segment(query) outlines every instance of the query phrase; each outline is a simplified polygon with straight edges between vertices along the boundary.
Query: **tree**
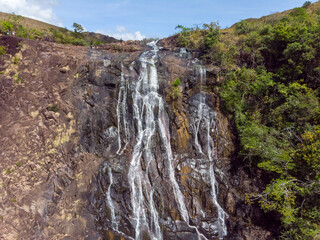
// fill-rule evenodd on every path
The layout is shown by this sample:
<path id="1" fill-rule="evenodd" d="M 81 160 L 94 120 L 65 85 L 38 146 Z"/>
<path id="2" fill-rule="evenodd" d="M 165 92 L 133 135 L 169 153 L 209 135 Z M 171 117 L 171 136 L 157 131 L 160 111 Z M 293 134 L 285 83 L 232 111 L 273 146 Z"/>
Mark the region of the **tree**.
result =
<path id="1" fill-rule="evenodd" d="M 312 3 L 310 1 L 306 1 L 303 5 L 302 7 L 305 8 L 311 5 Z"/>
<path id="2" fill-rule="evenodd" d="M 72 27 L 74 28 L 74 32 L 76 33 L 80 33 L 84 31 L 84 29 L 81 25 L 77 23 L 73 23 Z"/>
<path id="3" fill-rule="evenodd" d="M 205 24 L 203 25 L 206 30 L 206 34 L 204 39 L 205 45 L 208 49 L 210 49 L 214 46 L 219 42 L 220 32 L 220 28 L 218 24 L 213 22 L 209 23 L 211 24 Z"/>

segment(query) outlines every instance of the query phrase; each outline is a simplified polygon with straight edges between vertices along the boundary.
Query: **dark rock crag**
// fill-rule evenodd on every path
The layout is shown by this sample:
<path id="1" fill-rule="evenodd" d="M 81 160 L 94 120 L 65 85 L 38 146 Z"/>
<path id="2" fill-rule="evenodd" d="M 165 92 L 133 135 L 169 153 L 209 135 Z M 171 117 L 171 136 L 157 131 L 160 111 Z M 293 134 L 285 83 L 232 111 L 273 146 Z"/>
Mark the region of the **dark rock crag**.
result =
<path id="1" fill-rule="evenodd" d="M 8 52 L 0 58 L 0 95 L 0 153 L 1 174 L 0 179 L 0 239 L 135 239 L 135 229 L 132 224 L 132 205 L 130 200 L 132 192 L 128 178 L 128 172 L 136 139 L 134 135 L 138 129 L 134 120 L 132 89 L 129 84 L 139 80 L 141 65 L 138 59 L 147 48 L 135 42 L 104 46 L 98 49 L 62 45 L 46 42 L 40 42 L 12 37 L 1 36 L 0 45 L 6 46 Z M 225 221 L 228 234 L 223 239 L 272 239 L 272 227 L 265 225 L 268 220 L 256 206 L 244 205 L 244 194 L 250 192 L 257 192 L 263 183 L 260 177 L 247 172 L 241 161 L 233 158 L 236 142 L 231 126 L 222 110 L 219 98 L 212 91 L 217 79 L 218 66 L 202 66 L 195 58 L 196 54 L 167 47 L 159 50 L 156 63 L 159 85 L 158 93 L 164 100 L 164 108 L 173 156 L 173 165 L 176 180 L 183 195 L 190 219 L 189 226 L 183 220 L 168 179 L 166 159 L 162 158 L 166 149 L 160 144 L 161 136 L 155 134 L 151 148 L 157 164 L 151 167 L 149 178 L 157 190 L 152 197 L 159 216 L 159 224 L 164 239 L 198 239 L 199 233 L 208 239 L 219 239 L 218 230 L 210 228 L 218 218 L 218 211 L 212 199 L 210 182 L 207 175 L 211 165 L 207 157 L 197 151 L 197 144 L 207 146 L 207 135 L 214 142 L 215 158 L 213 159 L 219 192 L 217 201 L 228 216 Z M 197 119 L 197 108 L 203 99 L 215 118 L 215 129 L 208 134 L 204 126 L 200 125 L 196 141 L 194 126 Z M 118 118 L 121 86 L 127 87 L 125 112 L 128 120 L 125 128 L 122 121 L 124 117 Z M 205 77 L 200 84 L 199 68 L 207 69 Z M 141 239 L 150 239 L 150 235 L 142 230 Z M 172 83 L 179 78 L 180 84 L 174 87 Z M 119 133 L 122 147 L 119 152 Z"/>

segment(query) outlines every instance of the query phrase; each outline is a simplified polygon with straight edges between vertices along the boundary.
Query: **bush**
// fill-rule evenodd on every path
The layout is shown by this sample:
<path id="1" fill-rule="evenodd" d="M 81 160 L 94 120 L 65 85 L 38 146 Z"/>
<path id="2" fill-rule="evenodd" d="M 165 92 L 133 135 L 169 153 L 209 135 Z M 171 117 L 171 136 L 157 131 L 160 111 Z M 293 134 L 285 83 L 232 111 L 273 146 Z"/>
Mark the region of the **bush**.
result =
<path id="1" fill-rule="evenodd" d="M 177 78 L 172 84 L 173 87 L 177 87 L 180 86 L 181 83 L 179 78 Z"/>
<path id="2" fill-rule="evenodd" d="M 12 64 L 18 65 L 20 61 L 20 59 L 18 57 L 14 56 L 12 62 L 14 63 Z"/>
<path id="3" fill-rule="evenodd" d="M 6 50 L 7 50 L 5 46 L 0 46 L 0 55 L 5 55 L 6 54 Z"/>
<path id="4" fill-rule="evenodd" d="M 76 38 L 72 40 L 72 44 L 78 46 L 85 46 L 87 44 L 85 40 L 83 39 Z"/>
<path id="5" fill-rule="evenodd" d="M 20 84 L 22 83 L 22 79 L 20 77 L 18 73 L 13 76 L 17 83 Z"/>
<path id="6" fill-rule="evenodd" d="M 239 35 L 248 33 L 250 30 L 248 22 L 244 20 L 243 20 L 240 22 L 236 23 L 235 27 L 236 31 Z"/>
<path id="7" fill-rule="evenodd" d="M 94 45 L 96 46 L 101 45 L 101 41 L 97 40 L 99 41 L 94 41 L 93 44 Z"/>
<path id="8" fill-rule="evenodd" d="M 58 111 L 58 108 L 55 106 L 49 106 L 48 109 L 49 111 L 56 112 Z"/>
<path id="9" fill-rule="evenodd" d="M 7 21 L 6 21 L 2 23 L 2 25 L 4 29 L 5 33 L 7 30 L 12 31 L 13 27 L 13 24 L 11 22 Z"/>

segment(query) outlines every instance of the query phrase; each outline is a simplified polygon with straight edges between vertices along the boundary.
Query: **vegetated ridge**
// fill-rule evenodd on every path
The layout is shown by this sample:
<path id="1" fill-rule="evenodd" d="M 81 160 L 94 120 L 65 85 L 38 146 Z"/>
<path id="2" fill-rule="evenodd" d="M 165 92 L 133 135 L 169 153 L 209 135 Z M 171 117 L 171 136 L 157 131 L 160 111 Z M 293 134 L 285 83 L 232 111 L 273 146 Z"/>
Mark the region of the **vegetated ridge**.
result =
<path id="1" fill-rule="evenodd" d="M 89 32 L 84 32 L 83 28 L 80 24 L 74 23 L 73 25 L 74 31 L 71 31 L 65 28 L 59 27 L 43 22 L 19 15 L 4 13 L 0 12 L 0 33 L 7 34 L 8 29 L 10 32 L 15 31 L 15 36 L 25 38 L 33 39 L 50 41 L 59 43 L 64 44 L 68 44 L 84 46 L 85 45 L 100 45 L 102 44 L 119 42 L 120 41 L 112 37 L 97 33 Z"/>

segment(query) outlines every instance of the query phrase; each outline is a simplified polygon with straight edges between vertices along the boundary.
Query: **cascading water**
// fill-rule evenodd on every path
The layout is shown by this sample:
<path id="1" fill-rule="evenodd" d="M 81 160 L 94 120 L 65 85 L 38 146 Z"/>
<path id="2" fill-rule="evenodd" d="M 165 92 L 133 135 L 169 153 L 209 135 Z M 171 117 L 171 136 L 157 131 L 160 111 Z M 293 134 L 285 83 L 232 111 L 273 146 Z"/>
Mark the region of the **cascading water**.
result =
<path id="1" fill-rule="evenodd" d="M 209 173 L 210 177 L 211 191 L 212 200 L 217 209 L 218 216 L 217 223 L 217 230 L 219 239 L 223 239 L 223 237 L 227 235 L 227 229 L 226 225 L 225 220 L 228 216 L 222 208 L 218 202 L 218 185 L 216 179 L 215 173 L 214 160 L 217 159 L 217 153 L 214 141 L 210 134 L 211 131 L 217 131 L 216 118 L 216 114 L 205 102 L 205 96 L 202 92 L 202 83 L 206 76 L 206 70 L 201 66 L 197 66 L 199 67 L 200 83 L 200 102 L 198 106 L 197 112 L 197 116 L 195 117 L 195 121 L 193 126 L 194 132 L 195 145 L 198 151 L 202 155 L 206 155 L 210 164 Z M 206 134 L 206 146 L 202 147 L 199 141 L 199 136 L 201 127 L 205 130 Z"/>
<path id="2" fill-rule="evenodd" d="M 107 204 L 110 210 L 111 218 L 112 223 L 111 224 L 113 229 L 117 231 L 118 229 L 118 222 L 116 218 L 115 209 L 113 201 L 111 197 L 111 188 L 113 184 L 113 180 L 112 169 L 108 166 L 106 166 L 108 170 L 109 184 L 108 189 L 106 193 L 106 198 Z"/>
<path id="3" fill-rule="evenodd" d="M 162 96 L 158 94 L 158 90 L 159 86 L 156 65 L 158 48 L 155 42 L 149 44 L 153 49 L 145 52 L 140 56 L 141 69 L 139 78 L 135 85 L 133 93 L 133 112 L 136 128 L 136 144 L 133 150 L 132 157 L 128 174 L 128 178 L 131 190 L 131 199 L 133 218 L 133 223 L 135 230 L 135 239 L 141 239 L 141 231 L 147 232 L 151 239 L 158 240 L 164 238 L 159 223 L 159 216 L 153 199 L 153 195 L 155 190 L 149 178 L 149 169 L 150 165 L 155 164 L 155 157 L 152 151 L 152 147 L 155 143 L 152 137 L 159 133 L 161 138 L 161 143 L 164 148 L 166 153 L 169 178 L 173 191 L 175 200 L 177 204 L 182 219 L 187 223 L 189 227 L 195 229 L 200 239 L 202 238 L 207 239 L 200 233 L 197 228 L 189 225 L 189 216 L 184 197 L 175 178 L 175 173 L 173 165 L 173 156 L 170 141 L 170 134 L 166 122 L 164 104 Z M 144 164 L 146 169 L 141 169 Z"/>
<path id="4" fill-rule="evenodd" d="M 121 76 L 120 87 L 119 91 L 118 102 L 116 111 L 117 115 L 118 131 L 118 149 L 117 154 L 122 154 L 124 150 L 125 150 L 128 143 L 129 135 L 128 127 L 127 110 L 127 89 L 125 75 L 123 71 L 123 65 L 121 65 Z M 125 141 L 125 145 L 122 149 L 122 142 L 121 135 L 122 129 L 125 136 L 124 143 Z"/>
<path id="5" fill-rule="evenodd" d="M 105 178 L 109 184 L 104 193 L 105 197 L 105 204 L 109 210 L 107 215 L 110 219 L 107 229 L 111 229 L 115 233 L 130 239 L 140 240 L 145 239 L 159 240 L 166 239 L 176 239 L 177 234 L 190 234 L 189 239 L 207 240 L 206 236 L 223 238 L 227 233 L 225 221 L 226 214 L 218 203 L 218 186 L 215 176 L 216 170 L 213 163 L 217 158 L 217 154 L 214 141 L 209 131 L 216 131 L 215 121 L 216 117 L 214 112 L 205 102 L 205 95 L 200 91 L 200 96 L 197 100 L 199 104 L 192 104 L 191 122 L 194 129 L 194 141 L 199 158 L 193 160 L 194 151 L 186 152 L 185 159 L 173 154 L 171 143 L 171 136 L 169 126 L 169 115 L 166 111 L 163 97 L 159 92 L 158 72 L 156 66 L 159 57 L 158 53 L 159 49 L 154 41 L 148 45 L 151 49 L 142 53 L 138 59 L 140 68 L 137 79 L 137 73 L 133 68 L 133 64 L 128 68 L 121 66 L 121 76 L 116 109 L 118 127 L 117 156 L 108 167 Z M 211 195 L 205 196 L 211 198 L 210 205 L 217 209 L 217 218 L 210 212 L 206 213 L 206 199 L 202 199 L 200 195 L 190 195 L 188 183 L 183 179 L 189 178 L 190 184 L 195 178 L 184 175 L 180 167 L 190 167 L 198 177 L 198 184 L 205 182 L 201 191 L 209 193 L 207 186 L 211 186 Z M 112 173 L 114 168 L 121 169 L 122 173 L 127 173 L 128 189 L 123 196 L 124 191 L 118 191 Z M 204 68 L 199 68 L 199 73 L 201 85 L 205 78 L 205 72 Z M 176 178 L 175 165 L 179 158 L 178 166 L 181 183 Z M 129 164 L 124 168 L 117 165 L 120 158 Z M 123 182 L 116 178 L 116 184 Z M 118 170 L 114 171 L 120 176 Z M 131 151 L 129 146 L 133 146 Z"/>
<path id="6" fill-rule="evenodd" d="M 133 150 L 132 157 L 128 174 L 128 178 L 131 190 L 131 199 L 133 219 L 133 223 L 135 230 L 135 239 L 141 239 L 141 231 L 148 233 L 151 239 L 162 239 L 162 235 L 160 227 L 158 214 L 153 199 L 154 189 L 150 180 L 149 179 L 149 168 L 150 164 L 154 164 L 154 156 L 151 150 L 152 138 L 156 132 L 157 128 L 157 117 L 155 114 L 156 107 L 159 107 L 159 113 L 162 103 L 161 96 L 157 93 L 158 85 L 157 70 L 155 66 L 156 56 L 158 50 L 155 43 L 149 45 L 153 46 L 153 50 L 144 52 L 139 59 L 141 66 L 140 76 L 134 87 L 133 96 L 133 111 L 134 119 L 137 131 L 136 134 L 136 144 Z M 142 165 L 146 166 L 144 170 Z"/>

